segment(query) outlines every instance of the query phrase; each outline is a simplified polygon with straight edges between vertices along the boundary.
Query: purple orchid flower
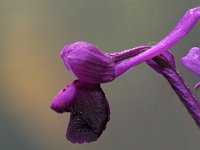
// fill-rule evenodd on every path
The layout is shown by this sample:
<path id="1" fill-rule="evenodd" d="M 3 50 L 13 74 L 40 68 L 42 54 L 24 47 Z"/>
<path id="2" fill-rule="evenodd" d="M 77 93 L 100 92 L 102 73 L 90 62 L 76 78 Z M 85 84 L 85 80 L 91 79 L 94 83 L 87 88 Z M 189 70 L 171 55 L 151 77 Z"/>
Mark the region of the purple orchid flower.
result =
<path id="1" fill-rule="evenodd" d="M 104 93 L 100 86 L 101 83 L 111 82 L 115 79 L 141 63 L 146 61 L 148 65 L 154 69 L 157 72 L 163 75 L 169 82 L 171 86 L 185 106 L 196 122 L 199 127 L 200 125 L 200 104 L 186 85 L 183 79 L 176 69 L 174 57 L 168 50 L 170 49 L 188 34 L 200 18 L 200 7 L 197 7 L 186 12 L 186 13 L 171 33 L 154 46 L 142 46 L 110 54 L 103 51 L 91 44 L 86 42 L 78 42 L 65 46 L 61 52 L 61 56 L 67 69 L 78 79 L 73 82 L 57 94 L 50 106 L 53 110 L 59 113 L 67 112 L 71 113 L 66 135 L 67 139 L 74 143 L 80 143 L 96 141 L 106 127 L 107 122 L 109 121 L 110 111 L 108 103 Z M 194 70 L 198 72 L 200 70 L 196 69 Z M 194 61 L 198 63 L 198 61 Z"/>
<path id="2" fill-rule="evenodd" d="M 110 54 L 104 52 L 93 45 L 89 43 L 85 42 L 75 42 L 75 43 L 65 46 L 61 53 L 64 63 L 71 73 L 79 79 L 74 81 L 58 93 L 51 104 L 51 109 L 59 113 L 69 112 L 71 113 L 70 120 L 67 131 L 66 138 L 73 143 L 78 143 L 91 142 L 96 141 L 106 127 L 106 125 L 109 120 L 110 111 L 108 102 L 103 91 L 100 86 L 100 83 L 109 82 L 116 78 L 115 73 L 115 67 L 126 59 L 135 55 L 149 48 L 148 46 L 142 46 L 138 47 L 118 53 Z"/>

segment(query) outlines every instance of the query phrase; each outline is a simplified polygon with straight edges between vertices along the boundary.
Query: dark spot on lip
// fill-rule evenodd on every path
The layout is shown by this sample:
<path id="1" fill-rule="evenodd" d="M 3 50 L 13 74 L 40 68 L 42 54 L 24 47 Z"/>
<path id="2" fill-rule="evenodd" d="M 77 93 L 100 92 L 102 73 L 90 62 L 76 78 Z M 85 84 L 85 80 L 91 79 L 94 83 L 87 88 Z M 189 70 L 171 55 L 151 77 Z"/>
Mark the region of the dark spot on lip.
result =
<path id="1" fill-rule="evenodd" d="M 62 91 L 63 92 L 67 91 L 66 90 L 65 87 Z"/>

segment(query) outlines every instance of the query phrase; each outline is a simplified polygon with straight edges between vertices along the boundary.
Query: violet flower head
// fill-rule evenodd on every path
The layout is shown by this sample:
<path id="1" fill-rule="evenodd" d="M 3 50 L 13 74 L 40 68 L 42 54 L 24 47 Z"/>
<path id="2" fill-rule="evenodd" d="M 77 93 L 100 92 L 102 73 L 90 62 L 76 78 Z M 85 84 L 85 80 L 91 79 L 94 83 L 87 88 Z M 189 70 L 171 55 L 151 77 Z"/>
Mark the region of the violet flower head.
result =
<path id="1" fill-rule="evenodd" d="M 67 69 L 78 79 L 71 83 L 57 94 L 51 104 L 51 109 L 59 113 L 70 112 L 70 120 L 68 126 L 66 135 L 67 139 L 73 143 L 87 143 L 96 141 L 106 127 L 106 125 L 110 118 L 110 111 L 108 102 L 104 93 L 100 86 L 101 83 L 110 82 L 117 78 L 141 63 L 146 62 L 152 68 L 167 79 L 173 89 L 198 125 L 200 128 L 200 105 L 197 98 L 192 93 L 185 83 L 183 79 L 176 69 L 175 61 L 174 57 L 169 50 L 186 36 L 196 24 L 200 17 L 200 7 L 196 7 L 186 12 L 184 16 L 170 34 L 169 34 L 162 40 L 153 46 L 141 46 L 122 51 L 123 52 L 107 53 L 99 49 L 95 46 L 89 43 L 79 41 L 65 46 L 61 52 L 61 56 Z M 192 48 L 189 54 L 182 59 L 183 65 L 197 74 L 200 75 L 200 48 Z M 196 87 L 200 87 L 199 83 Z"/>
<path id="2" fill-rule="evenodd" d="M 50 108 L 59 113 L 67 112 L 71 113 L 66 135 L 66 138 L 73 143 L 82 143 L 87 142 L 87 143 L 91 142 L 96 141 L 106 127 L 106 125 L 109 120 L 110 112 L 109 105 L 105 96 L 105 95 L 100 86 L 100 84 L 89 83 L 83 82 L 79 80 L 75 80 L 68 86 L 58 93 L 51 104 Z"/>
<path id="3" fill-rule="evenodd" d="M 58 113 L 70 112 L 71 113 L 67 131 L 66 138 L 73 143 L 88 143 L 96 141 L 106 127 L 106 125 L 109 120 L 110 111 L 108 102 L 103 91 L 100 86 L 100 82 L 101 83 L 109 82 L 115 79 L 116 67 L 131 57 L 149 48 L 148 46 L 142 46 L 116 53 L 110 54 L 102 51 L 91 44 L 86 42 L 75 42 L 75 43 L 65 46 L 61 53 L 64 63 L 71 73 L 79 79 L 76 80 L 67 86 L 57 94 L 51 104 L 50 108 Z"/>

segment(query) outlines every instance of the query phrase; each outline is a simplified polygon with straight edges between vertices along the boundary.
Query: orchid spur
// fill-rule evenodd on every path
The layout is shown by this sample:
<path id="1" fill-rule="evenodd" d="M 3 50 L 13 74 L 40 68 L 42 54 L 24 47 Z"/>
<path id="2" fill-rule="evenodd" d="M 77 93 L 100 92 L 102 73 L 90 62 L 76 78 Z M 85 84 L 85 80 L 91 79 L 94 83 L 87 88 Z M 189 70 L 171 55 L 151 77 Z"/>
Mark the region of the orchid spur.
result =
<path id="1" fill-rule="evenodd" d="M 200 125 L 200 105 L 199 103 L 185 83 L 183 79 L 176 69 L 175 62 L 173 56 L 169 51 L 172 47 L 184 38 L 196 24 L 200 17 L 200 7 L 196 7 L 186 12 L 184 16 L 170 34 L 168 35 L 154 46 L 142 46 L 110 54 L 103 51 L 91 44 L 86 42 L 77 42 L 65 46 L 61 52 L 61 56 L 67 69 L 78 79 L 66 87 L 57 94 L 50 106 L 53 110 L 59 113 L 70 112 L 70 120 L 66 135 L 67 139 L 74 143 L 80 143 L 96 141 L 106 127 L 106 125 L 110 118 L 110 109 L 105 95 L 100 86 L 101 83 L 111 82 L 115 79 L 141 63 L 146 61 L 148 65 L 154 69 L 157 72 L 163 75 L 169 82 L 171 86 L 196 122 L 199 127 Z M 196 67 L 189 67 L 190 62 L 195 62 L 190 58 L 182 64 L 188 68 L 189 68 L 195 72 L 199 72 L 199 52 L 195 53 L 196 59 L 195 61 Z"/>

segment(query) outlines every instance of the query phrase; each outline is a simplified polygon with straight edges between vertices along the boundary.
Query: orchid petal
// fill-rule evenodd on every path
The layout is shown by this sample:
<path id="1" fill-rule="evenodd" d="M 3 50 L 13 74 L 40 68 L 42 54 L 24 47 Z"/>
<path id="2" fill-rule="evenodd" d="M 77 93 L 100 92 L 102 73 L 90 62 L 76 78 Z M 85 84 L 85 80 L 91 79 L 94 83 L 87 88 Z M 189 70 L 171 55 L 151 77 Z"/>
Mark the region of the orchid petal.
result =
<path id="1" fill-rule="evenodd" d="M 198 75 L 200 75 L 200 48 L 196 47 L 195 47 L 191 49 L 187 55 L 182 58 L 182 63 L 184 67 L 190 70 Z"/>

